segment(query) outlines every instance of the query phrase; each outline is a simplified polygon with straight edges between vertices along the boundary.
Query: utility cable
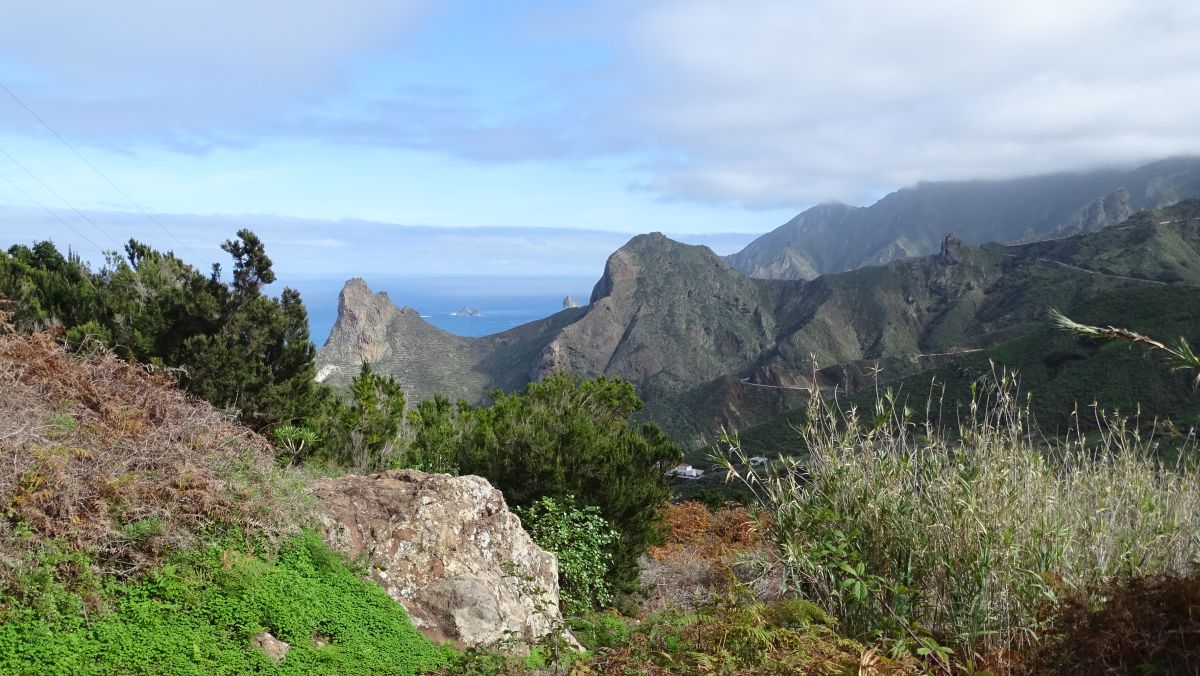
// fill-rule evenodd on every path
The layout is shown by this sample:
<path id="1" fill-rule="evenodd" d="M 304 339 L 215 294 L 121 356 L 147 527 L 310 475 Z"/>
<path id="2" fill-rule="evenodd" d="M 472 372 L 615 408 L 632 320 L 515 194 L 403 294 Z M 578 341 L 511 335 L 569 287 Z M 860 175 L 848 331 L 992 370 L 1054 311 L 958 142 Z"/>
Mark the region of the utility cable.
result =
<path id="1" fill-rule="evenodd" d="M 202 259 L 151 214 L 99 169 L 89 161 L 71 144 L 9 88 L 0 81 L 0 87 L 11 97 L 30 115 L 49 131 L 78 158 L 111 186 L 147 218 L 173 239 L 199 263 Z"/>
<path id="2" fill-rule="evenodd" d="M 0 147 L 0 154 L 2 154 L 37 182 L 42 187 L 61 201 L 77 215 L 110 240 L 119 249 L 122 245 L 112 236 L 58 193 L 49 186 L 2 147 Z"/>
<path id="3" fill-rule="evenodd" d="M 98 251 L 103 253 L 103 248 L 98 245 L 68 222 L 63 219 L 57 214 L 48 208 L 39 201 L 2 173 L 0 173 L 0 178 L 6 182 L 16 190 L 43 210 L 52 217 L 61 223 L 77 235 L 90 244 Z"/>

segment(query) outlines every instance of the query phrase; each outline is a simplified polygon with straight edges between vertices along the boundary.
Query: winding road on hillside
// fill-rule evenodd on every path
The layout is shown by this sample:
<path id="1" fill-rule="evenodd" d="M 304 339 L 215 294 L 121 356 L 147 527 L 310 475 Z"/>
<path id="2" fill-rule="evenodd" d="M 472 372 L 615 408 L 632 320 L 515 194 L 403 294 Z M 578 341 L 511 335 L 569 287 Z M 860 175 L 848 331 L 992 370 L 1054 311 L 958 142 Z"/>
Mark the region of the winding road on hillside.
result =
<path id="1" fill-rule="evenodd" d="M 1084 268 L 1057 260 L 1045 258 L 1034 258 L 1035 261 L 1054 264 L 1074 270 L 1094 275 L 1129 281 L 1147 283 L 1166 286 L 1171 283 L 1156 280 L 1118 275 Z M 1183 223 L 1187 223 L 1198 220 L 1194 218 L 1160 221 L 1156 225 L 1169 225 Z M 1108 230 L 1124 230 L 1137 226 L 1126 225 L 1109 227 Z M 1074 237 L 1079 235 L 1068 235 L 1063 237 L 1038 240 L 1042 242 L 1053 241 Z M 1011 258 L 1027 258 L 1014 254 L 1002 254 Z"/>
<path id="2" fill-rule="evenodd" d="M 1034 261 L 1053 264 L 1070 269 L 1089 274 L 1101 276 L 1128 281 L 1147 283 L 1165 286 L 1170 285 L 1166 282 L 1143 278 L 1125 276 L 1088 269 L 1053 259 L 1043 258 L 1033 258 Z M 1029 259 L 1025 257 L 1020 257 L 1014 254 L 1002 254 L 1007 257 L 1016 258 Z"/>
<path id="3" fill-rule="evenodd" d="M 955 349 L 950 351 L 935 353 L 925 353 L 906 355 L 900 355 L 903 356 L 921 358 L 930 357 L 959 355 L 981 352 L 984 348 L 972 348 L 970 349 Z M 750 382 L 749 377 L 739 379 L 740 384 L 749 386 L 785 390 L 793 390 L 811 392 L 812 388 L 803 386 L 790 386 L 772 385 Z M 821 389 L 825 391 L 832 391 L 837 388 L 826 387 Z"/>

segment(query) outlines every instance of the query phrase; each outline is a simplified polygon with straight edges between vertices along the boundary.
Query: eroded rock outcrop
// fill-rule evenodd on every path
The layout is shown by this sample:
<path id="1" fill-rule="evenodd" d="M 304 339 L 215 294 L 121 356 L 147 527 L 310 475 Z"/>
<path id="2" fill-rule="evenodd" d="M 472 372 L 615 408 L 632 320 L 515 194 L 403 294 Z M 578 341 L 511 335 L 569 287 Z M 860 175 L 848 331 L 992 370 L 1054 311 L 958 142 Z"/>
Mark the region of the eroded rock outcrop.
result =
<path id="1" fill-rule="evenodd" d="M 379 360 L 387 351 L 386 331 L 390 323 L 399 311 L 385 292 L 373 293 L 362 278 L 353 278 L 347 282 L 339 295 L 338 322 L 342 331 L 353 338 L 340 347 L 346 352 L 348 361 L 372 363 Z"/>
<path id="2" fill-rule="evenodd" d="M 965 260 L 967 248 L 963 241 L 952 232 L 947 234 L 943 240 L 938 257 L 941 262 L 945 264 L 952 265 L 960 264 Z"/>
<path id="3" fill-rule="evenodd" d="M 485 392 L 495 385 L 479 365 L 487 350 L 485 343 L 451 334 L 426 322 L 414 308 L 396 306 L 386 293 L 374 293 L 361 278 L 348 280 L 340 294 L 338 317 L 327 340 L 316 356 L 316 380 L 338 387 L 348 387 L 365 362 L 378 372 L 397 378 L 410 402 L 420 401 L 438 392 L 453 399 L 480 400 Z"/>
<path id="4" fill-rule="evenodd" d="M 491 645 L 509 639 L 528 642 L 563 629 L 559 609 L 558 565 L 555 556 L 538 547 L 523 529 L 517 516 L 508 510 L 502 494 L 481 477 L 434 474 L 405 470 L 367 476 L 348 476 L 317 480 L 309 489 L 317 501 L 325 538 L 332 547 L 367 562 L 372 578 L 407 609 L 416 627 L 434 641 L 450 640 L 460 647 Z M 574 645 L 574 639 L 566 632 L 565 637 Z"/>

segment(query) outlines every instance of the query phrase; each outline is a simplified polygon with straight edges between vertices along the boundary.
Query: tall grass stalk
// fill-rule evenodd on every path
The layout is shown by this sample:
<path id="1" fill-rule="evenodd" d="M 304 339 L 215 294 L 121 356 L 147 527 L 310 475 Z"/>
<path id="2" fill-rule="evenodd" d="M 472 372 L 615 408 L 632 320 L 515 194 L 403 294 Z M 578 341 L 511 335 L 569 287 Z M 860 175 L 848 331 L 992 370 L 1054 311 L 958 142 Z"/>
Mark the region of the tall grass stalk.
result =
<path id="1" fill-rule="evenodd" d="M 731 477 L 745 483 L 768 516 L 782 561 L 796 591 L 839 619 L 843 630 L 867 637 L 875 635 L 954 646 L 960 655 L 1022 648 L 1036 639 L 1037 628 L 1052 617 L 1056 599 L 1064 592 L 1085 592 L 1115 579 L 1186 571 L 1200 560 L 1200 477 L 1193 467 L 1165 466 L 1156 458 L 1156 445 L 1123 421 L 1097 413 L 1102 433 L 1054 440 L 1044 438 L 1031 423 L 1012 374 L 999 373 L 975 391 L 969 409 L 956 413 L 956 425 L 942 425 L 940 399 L 932 395 L 920 417 L 887 391 L 878 397 L 873 411 L 843 407 L 815 392 L 798 435 L 808 457 L 787 459 L 769 472 L 752 470 L 736 439 L 726 439 L 717 455 Z"/>

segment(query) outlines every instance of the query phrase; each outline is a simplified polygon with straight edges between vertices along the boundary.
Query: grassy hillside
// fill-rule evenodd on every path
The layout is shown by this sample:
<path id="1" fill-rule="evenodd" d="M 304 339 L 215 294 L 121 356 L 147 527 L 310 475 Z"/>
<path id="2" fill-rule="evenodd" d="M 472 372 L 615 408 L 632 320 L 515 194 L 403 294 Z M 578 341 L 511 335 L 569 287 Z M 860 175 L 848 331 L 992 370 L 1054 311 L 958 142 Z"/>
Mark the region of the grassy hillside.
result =
<path id="1" fill-rule="evenodd" d="M 278 469 L 266 440 L 178 388 L 164 374 L 117 358 L 105 349 L 72 355 L 48 335 L 0 333 L 0 459 L 6 468 L 0 478 L 0 672 L 18 674 L 67 673 L 419 673 L 446 664 L 451 655 L 427 642 L 411 625 L 404 610 L 305 529 L 311 522 L 298 471 Z M 252 644 L 262 631 L 293 645 L 285 659 L 278 663 Z"/>

